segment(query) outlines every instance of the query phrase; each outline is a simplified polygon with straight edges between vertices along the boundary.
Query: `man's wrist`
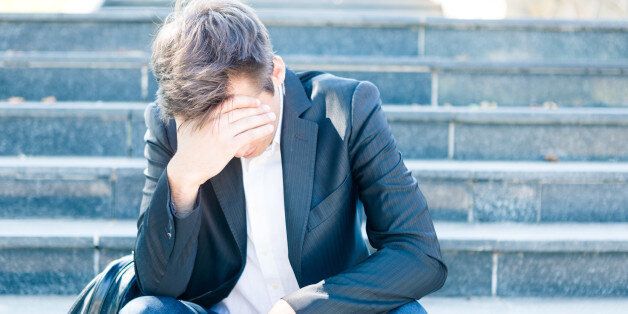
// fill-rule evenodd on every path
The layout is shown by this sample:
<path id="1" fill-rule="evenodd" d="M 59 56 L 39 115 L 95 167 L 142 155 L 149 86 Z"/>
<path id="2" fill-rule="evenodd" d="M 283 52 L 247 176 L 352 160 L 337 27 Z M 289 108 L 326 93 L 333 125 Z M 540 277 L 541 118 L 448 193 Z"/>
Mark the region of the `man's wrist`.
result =
<path id="1" fill-rule="evenodd" d="M 295 310 L 291 307 L 289 303 L 283 299 L 279 299 L 273 306 L 269 312 L 269 314 L 296 314 Z"/>
<path id="2" fill-rule="evenodd" d="M 169 163 L 167 167 L 167 173 L 170 190 L 171 201 L 176 211 L 183 213 L 191 211 L 194 207 L 200 185 L 197 184 L 193 181 L 182 176 L 182 171 L 177 169 L 176 165 Z"/>
<path id="3" fill-rule="evenodd" d="M 180 162 L 177 158 L 176 153 L 167 165 L 167 171 L 169 183 L 172 186 L 176 187 L 176 189 L 182 193 L 190 193 L 196 191 L 200 185 L 192 177 L 188 175 L 189 171 L 179 165 L 186 163 Z"/>

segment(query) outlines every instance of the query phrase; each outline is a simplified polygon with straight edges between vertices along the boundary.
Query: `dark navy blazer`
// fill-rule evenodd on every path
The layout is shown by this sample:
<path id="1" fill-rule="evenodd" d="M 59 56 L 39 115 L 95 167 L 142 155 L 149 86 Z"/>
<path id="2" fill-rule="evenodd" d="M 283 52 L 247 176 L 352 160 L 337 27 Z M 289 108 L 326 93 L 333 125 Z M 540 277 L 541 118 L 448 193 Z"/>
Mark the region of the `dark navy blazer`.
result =
<path id="1" fill-rule="evenodd" d="M 420 298 L 438 289 L 444 284 L 447 273 L 426 200 L 410 171 L 406 168 L 382 109 L 379 91 L 373 83 L 312 72 L 295 73 L 288 68 L 285 81 L 286 93 L 284 103 L 281 139 L 285 210 L 289 259 L 301 289 L 283 297 L 297 312 L 361 312 L 383 312 Z M 176 126 L 173 117 L 162 123 L 159 106 L 152 102 L 145 110 L 146 133 L 144 155 L 148 162 L 144 173 L 146 178 L 138 223 L 138 232 L 134 254 L 136 272 L 141 290 L 146 295 L 168 295 L 209 307 L 226 297 L 234 287 L 243 270 L 246 254 L 246 211 L 240 159 L 234 157 L 220 173 L 200 186 L 197 204 L 192 213 L 182 218 L 172 215 L 169 209 L 170 195 L 166 165 L 177 149 Z M 368 239 L 375 251 L 371 256 L 363 238 L 357 207 L 358 198 L 364 206 Z"/>

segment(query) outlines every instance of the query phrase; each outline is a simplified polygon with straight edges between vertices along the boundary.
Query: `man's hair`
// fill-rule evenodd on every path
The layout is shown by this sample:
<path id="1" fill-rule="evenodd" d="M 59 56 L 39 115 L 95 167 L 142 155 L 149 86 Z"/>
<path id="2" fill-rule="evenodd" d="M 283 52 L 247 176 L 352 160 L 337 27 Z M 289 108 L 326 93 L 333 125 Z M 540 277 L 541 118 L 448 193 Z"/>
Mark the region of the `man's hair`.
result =
<path id="1" fill-rule="evenodd" d="M 273 67 L 273 50 L 268 32 L 251 7 L 234 0 L 178 0 L 173 11 L 167 18 L 155 37 L 152 48 L 151 64 L 159 85 L 156 102 L 161 109 L 161 118 L 164 122 L 174 116 L 182 117 L 184 121 L 197 121 L 196 127 L 201 128 L 217 106 L 231 96 L 228 92 L 229 81 L 233 78 L 247 78 L 260 89 L 274 94 L 274 88 L 271 78 Z"/>

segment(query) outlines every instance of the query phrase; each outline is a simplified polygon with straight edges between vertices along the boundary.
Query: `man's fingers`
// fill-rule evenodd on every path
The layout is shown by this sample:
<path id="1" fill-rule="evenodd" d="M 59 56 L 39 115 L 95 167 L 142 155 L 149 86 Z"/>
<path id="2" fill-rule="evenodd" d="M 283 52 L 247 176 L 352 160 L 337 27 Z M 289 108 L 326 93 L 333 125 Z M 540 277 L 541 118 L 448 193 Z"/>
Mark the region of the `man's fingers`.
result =
<path id="1" fill-rule="evenodd" d="M 253 108 L 240 108 L 233 110 L 228 113 L 227 114 L 228 119 L 227 119 L 229 123 L 233 123 L 243 118 L 247 117 L 261 114 L 270 111 L 270 107 L 267 105 L 262 105 L 264 106 Z"/>
<path id="2" fill-rule="evenodd" d="M 261 106 L 261 102 L 259 99 L 251 97 L 241 95 L 237 95 L 230 98 L 221 104 L 221 108 L 220 113 L 225 115 L 226 113 L 239 108 L 253 108 Z"/>
<path id="3" fill-rule="evenodd" d="M 267 112 L 269 113 L 265 113 L 253 116 L 243 118 L 227 126 L 231 131 L 233 135 L 239 134 L 249 129 L 260 126 L 265 124 L 270 123 L 276 119 L 276 115 L 272 112 Z"/>
<path id="4" fill-rule="evenodd" d="M 248 144 L 245 145 L 239 149 L 235 155 L 235 157 L 239 157 L 238 158 L 245 156 L 251 148 L 252 147 Z"/>
<path id="5" fill-rule="evenodd" d="M 272 133 L 274 129 L 274 126 L 270 124 L 266 124 L 264 125 L 249 129 L 241 133 L 234 137 L 234 141 L 238 148 L 238 150 L 244 146 L 254 141 L 262 138 Z"/>

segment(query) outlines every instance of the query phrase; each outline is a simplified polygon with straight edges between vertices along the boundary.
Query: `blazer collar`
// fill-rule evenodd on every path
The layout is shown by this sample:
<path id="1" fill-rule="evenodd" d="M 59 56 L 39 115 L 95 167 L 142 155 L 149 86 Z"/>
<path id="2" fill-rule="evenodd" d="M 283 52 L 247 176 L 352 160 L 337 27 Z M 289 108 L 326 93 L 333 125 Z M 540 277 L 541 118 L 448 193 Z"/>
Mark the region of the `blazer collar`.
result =
<path id="1" fill-rule="evenodd" d="M 297 279 L 302 287 L 301 265 L 302 248 L 310 207 L 312 194 L 318 127 L 318 123 L 299 117 L 303 112 L 313 105 L 307 96 L 300 80 L 293 71 L 286 69 L 285 85 L 286 91 L 283 107 L 280 147 L 282 156 L 282 162 L 285 214 L 288 247 L 290 263 Z M 244 266 L 246 255 L 246 209 L 240 158 L 233 158 L 219 174 L 210 179 L 228 224 L 233 234 L 241 254 L 241 258 Z"/>

